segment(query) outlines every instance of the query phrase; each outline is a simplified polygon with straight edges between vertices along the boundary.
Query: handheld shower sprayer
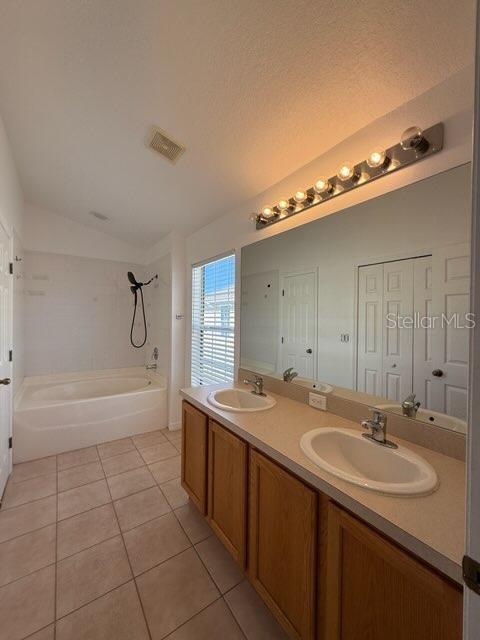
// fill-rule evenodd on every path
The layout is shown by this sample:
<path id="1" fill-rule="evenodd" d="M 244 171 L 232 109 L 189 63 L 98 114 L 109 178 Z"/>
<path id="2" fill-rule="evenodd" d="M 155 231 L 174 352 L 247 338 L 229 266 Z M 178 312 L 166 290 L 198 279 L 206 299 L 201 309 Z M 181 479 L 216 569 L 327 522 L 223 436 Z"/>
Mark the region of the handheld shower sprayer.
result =
<path id="1" fill-rule="evenodd" d="M 147 328 L 143 292 L 143 287 L 149 285 L 154 279 L 158 279 L 158 274 L 155 274 L 151 279 L 144 283 L 137 281 L 133 273 L 129 270 L 127 277 L 131 285 L 130 289 L 134 296 L 134 310 L 132 320 L 130 335 L 130 341 L 133 347 L 140 348 L 144 346 L 147 340 Z M 135 344 L 133 337 L 134 326 L 137 308 L 138 298 L 137 291 L 140 291 L 143 318 L 144 330 L 144 340 L 139 344 Z"/>

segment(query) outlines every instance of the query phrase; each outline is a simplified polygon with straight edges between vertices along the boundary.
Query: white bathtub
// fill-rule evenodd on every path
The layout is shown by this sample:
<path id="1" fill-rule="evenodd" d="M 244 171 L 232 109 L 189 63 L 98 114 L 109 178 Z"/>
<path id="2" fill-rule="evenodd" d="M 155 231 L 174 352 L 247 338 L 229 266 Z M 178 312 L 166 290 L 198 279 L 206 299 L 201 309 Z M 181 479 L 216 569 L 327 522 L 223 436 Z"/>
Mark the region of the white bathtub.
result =
<path id="1" fill-rule="evenodd" d="M 167 382 L 162 375 L 152 372 L 146 372 L 144 368 L 134 368 L 30 377 L 25 379 L 15 399 L 13 433 L 13 458 L 16 463 L 55 454 L 157 429 L 167 427 Z"/>

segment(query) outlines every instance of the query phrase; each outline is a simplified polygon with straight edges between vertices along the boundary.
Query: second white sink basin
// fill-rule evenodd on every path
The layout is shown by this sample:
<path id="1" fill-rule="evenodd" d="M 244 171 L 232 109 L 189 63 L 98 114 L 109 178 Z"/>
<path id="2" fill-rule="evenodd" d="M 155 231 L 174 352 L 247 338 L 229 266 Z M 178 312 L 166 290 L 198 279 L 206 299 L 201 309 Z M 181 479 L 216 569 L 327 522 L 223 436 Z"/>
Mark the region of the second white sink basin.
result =
<path id="1" fill-rule="evenodd" d="M 301 449 L 316 465 L 338 477 L 359 486 L 382 493 L 403 496 L 424 495 L 434 491 L 438 483 L 436 472 L 431 465 L 422 458 L 411 451 L 399 445 L 398 449 L 391 449 L 374 443 L 362 437 L 361 433 L 350 429 L 336 428 L 320 428 L 305 433 L 300 440 Z"/>
<path id="2" fill-rule="evenodd" d="M 257 395 L 248 390 L 236 389 L 221 389 L 211 392 L 208 396 L 208 401 L 214 406 L 225 411 L 242 412 L 252 412 L 264 410 L 271 408 L 276 404 L 276 400 L 270 396 Z"/>

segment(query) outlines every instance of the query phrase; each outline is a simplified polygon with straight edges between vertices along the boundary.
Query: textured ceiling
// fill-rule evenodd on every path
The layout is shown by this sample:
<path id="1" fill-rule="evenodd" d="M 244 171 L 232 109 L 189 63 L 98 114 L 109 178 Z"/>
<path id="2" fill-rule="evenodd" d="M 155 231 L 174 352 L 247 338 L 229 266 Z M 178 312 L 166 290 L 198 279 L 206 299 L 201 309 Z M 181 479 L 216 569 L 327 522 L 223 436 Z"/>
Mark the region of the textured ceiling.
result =
<path id="1" fill-rule="evenodd" d="M 150 245 L 172 229 L 188 234 L 271 185 L 375 119 L 446 79 L 474 59 L 474 0 L 352 0 L 344 3 L 316 0 L 0 0 L 0 108 L 12 145 L 27 201 L 141 245 Z M 144 147 L 146 134 L 155 123 L 188 148 L 175 167 Z M 111 217 L 110 223 L 100 223 L 87 214 L 91 209 Z"/>

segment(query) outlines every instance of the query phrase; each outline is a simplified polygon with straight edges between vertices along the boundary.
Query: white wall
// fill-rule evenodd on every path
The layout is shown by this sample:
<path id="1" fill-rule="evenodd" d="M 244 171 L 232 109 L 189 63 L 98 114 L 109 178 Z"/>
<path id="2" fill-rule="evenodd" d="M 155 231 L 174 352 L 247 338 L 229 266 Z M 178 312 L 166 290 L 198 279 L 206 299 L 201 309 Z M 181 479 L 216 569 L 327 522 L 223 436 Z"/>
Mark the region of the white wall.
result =
<path id="1" fill-rule="evenodd" d="M 267 370 L 280 372 L 277 364 L 279 304 L 274 304 L 275 273 L 278 288 L 279 274 L 316 270 L 318 277 L 318 349 L 317 378 L 341 387 L 352 388 L 354 383 L 355 272 L 358 265 L 428 254 L 445 245 L 470 242 L 471 187 L 471 164 L 466 164 L 345 210 L 334 216 L 329 216 L 242 249 L 242 294 L 249 307 L 247 318 L 249 326 L 244 332 L 242 314 L 242 366 L 249 367 L 255 356 Z M 266 273 L 272 286 L 268 291 L 264 285 L 260 296 L 257 292 L 258 285 L 264 284 Z M 340 333 L 348 333 L 352 339 L 347 343 L 340 342 Z M 272 296 L 272 303 L 267 305 L 266 295 Z"/>
<path id="2" fill-rule="evenodd" d="M 138 264 L 144 264 L 145 250 L 125 242 L 108 234 L 108 222 L 103 223 L 105 227 L 105 232 L 84 225 L 31 204 L 27 203 L 25 209 L 25 226 L 24 245 L 26 250 L 48 253 L 126 262 Z"/>
<path id="3" fill-rule="evenodd" d="M 25 375 L 38 375 L 51 373 L 102 369 L 143 365 L 145 360 L 145 348 L 136 349 L 131 346 L 129 338 L 133 307 L 133 298 L 127 279 L 127 271 L 132 270 L 140 281 L 144 276 L 144 267 L 128 263 L 55 254 L 25 251 L 25 330 Z M 143 321 L 138 310 L 135 330 L 140 338 L 143 333 Z"/>
<path id="4" fill-rule="evenodd" d="M 237 256 L 237 306 L 236 315 L 240 318 L 240 248 L 267 237 L 273 236 L 350 206 L 373 198 L 471 160 L 472 146 L 473 67 L 468 67 L 446 81 L 365 127 L 354 135 L 261 194 L 226 213 L 225 215 L 186 238 L 186 291 L 187 301 L 191 296 L 191 264 L 234 250 Z M 288 197 L 300 188 L 310 186 L 319 175 L 331 175 L 335 173 L 339 165 L 346 160 L 357 162 L 365 157 L 372 148 L 378 145 L 388 147 L 397 140 L 404 129 L 414 124 L 426 128 L 438 121 L 445 122 L 445 140 L 442 152 L 395 173 L 361 187 L 264 230 L 257 231 L 249 218 L 250 213 L 260 211 L 265 204 L 275 203 L 282 197 Z M 188 304 L 187 340 L 185 364 L 187 383 L 189 382 L 191 315 Z M 239 349 L 239 331 L 236 333 L 236 354 L 238 363 Z"/>

